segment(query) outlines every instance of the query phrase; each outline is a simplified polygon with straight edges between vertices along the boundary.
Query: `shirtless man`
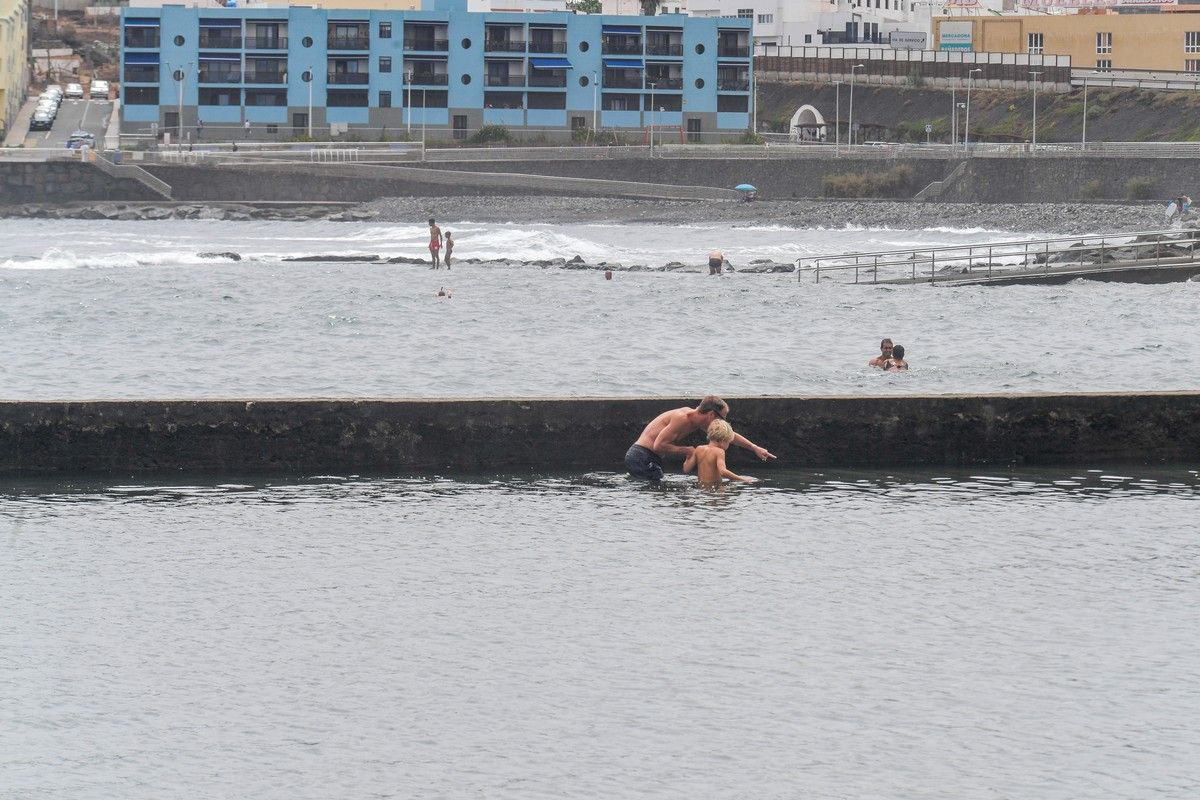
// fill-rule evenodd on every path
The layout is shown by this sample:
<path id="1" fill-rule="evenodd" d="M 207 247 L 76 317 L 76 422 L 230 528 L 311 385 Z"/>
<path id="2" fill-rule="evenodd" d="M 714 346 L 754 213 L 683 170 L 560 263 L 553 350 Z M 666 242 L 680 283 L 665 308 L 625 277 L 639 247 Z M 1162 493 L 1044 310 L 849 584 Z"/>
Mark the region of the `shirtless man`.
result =
<path id="1" fill-rule="evenodd" d="M 881 351 L 880 355 L 872 359 L 868 362 L 868 366 L 873 367 L 886 368 L 887 361 L 892 357 L 893 343 L 890 338 L 884 338 L 881 342 L 880 347 Z"/>
<path id="2" fill-rule="evenodd" d="M 630 474 L 636 477 L 657 481 L 663 477 L 662 458 L 666 456 L 687 459 L 695 448 L 675 443 L 697 430 L 706 430 L 714 420 L 727 418 L 729 406 L 719 397 L 709 395 L 704 397 L 696 408 L 684 407 L 663 412 L 648 424 L 635 443 L 628 450 L 625 459 L 625 465 Z M 739 434 L 734 434 L 733 443 L 752 452 L 762 461 L 776 458 L 769 451 L 753 443 Z"/>
<path id="3" fill-rule="evenodd" d="M 713 249 L 708 256 L 708 262 L 710 271 L 709 275 L 720 275 L 724 264 L 724 255 L 722 251 L 718 249 Z"/>

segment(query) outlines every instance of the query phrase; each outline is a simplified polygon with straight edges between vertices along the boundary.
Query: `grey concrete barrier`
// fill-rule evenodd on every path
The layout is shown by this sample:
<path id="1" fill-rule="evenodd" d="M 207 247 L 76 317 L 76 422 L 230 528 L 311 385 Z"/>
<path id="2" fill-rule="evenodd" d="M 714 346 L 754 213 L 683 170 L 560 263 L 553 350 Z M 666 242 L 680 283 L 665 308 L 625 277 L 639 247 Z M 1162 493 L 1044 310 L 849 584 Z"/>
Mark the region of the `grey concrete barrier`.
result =
<path id="1" fill-rule="evenodd" d="M 147 400 L 68 402 L 0 402 L 0 473 L 11 475 L 127 475 L 143 473 L 190 472 L 307 474 L 556 471 L 622 470 L 622 456 L 647 421 L 663 410 L 695 402 L 695 398 L 637 398 L 507 399 L 443 400 Z M 1196 464 L 1200 459 L 1200 392 L 1183 393 L 868 397 L 728 397 L 734 428 L 777 454 L 779 467 L 868 467 L 1002 465 Z M 751 457 L 737 452 L 730 461 L 745 464 Z"/>

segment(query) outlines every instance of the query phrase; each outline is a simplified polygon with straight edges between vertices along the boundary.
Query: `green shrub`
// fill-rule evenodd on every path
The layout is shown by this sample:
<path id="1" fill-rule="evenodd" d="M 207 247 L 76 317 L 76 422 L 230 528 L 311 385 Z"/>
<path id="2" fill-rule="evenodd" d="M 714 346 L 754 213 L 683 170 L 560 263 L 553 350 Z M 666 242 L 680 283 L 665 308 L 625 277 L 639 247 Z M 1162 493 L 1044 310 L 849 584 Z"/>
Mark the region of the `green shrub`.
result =
<path id="1" fill-rule="evenodd" d="M 503 143 L 508 143 L 511 139 L 511 133 L 506 127 L 497 125 L 485 125 L 468 140 L 474 144 Z"/>
<path id="2" fill-rule="evenodd" d="M 1102 197 L 1102 184 L 1101 180 L 1097 178 L 1090 181 L 1084 184 L 1080 187 L 1079 194 L 1080 198 L 1089 200 L 1093 200 Z"/>
<path id="3" fill-rule="evenodd" d="M 1129 179 L 1126 183 L 1127 198 L 1133 200 L 1148 200 L 1156 197 L 1155 184 L 1153 180 L 1142 177 L 1135 177 Z"/>
<path id="4" fill-rule="evenodd" d="M 749 145 L 761 145 L 765 143 L 763 137 L 751 131 L 747 130 L 734 140 L 734 144 Z"/>

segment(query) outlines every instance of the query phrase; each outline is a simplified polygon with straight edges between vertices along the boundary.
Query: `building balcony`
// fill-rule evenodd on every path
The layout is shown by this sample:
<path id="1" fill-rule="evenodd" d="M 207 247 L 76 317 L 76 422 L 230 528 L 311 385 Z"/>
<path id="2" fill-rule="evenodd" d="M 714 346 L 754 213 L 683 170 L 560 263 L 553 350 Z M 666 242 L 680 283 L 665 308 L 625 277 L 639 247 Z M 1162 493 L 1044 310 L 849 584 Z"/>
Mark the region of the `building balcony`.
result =
<path id="1" fill-rule="evenodd" d="M 655 84 L 655 90 L 665 90 L 669 91 L 676 90 L 682 90 L 683 86 L 683 82 L 682 78 L 673 78 L 648 75 L 645 82 L 647 88 L 649 88 L 651 83 Z"/>
<path id="2" fill-rule="evenodd" d="M 342 85 L 365 85 L 369 83 L 369 73 L 332 72 L 327 74 L 327 81 L 329 84 Z"/>
<path id="3" fill-rule="evenodd" d="M 534 53 L 566 53 L 567 49 L 567 45 L 565 41 L 539 41 L 535 39 L 529 42 L 529 52 Z"/>
<path id="4" fill-rule="evenodd" d="M 330 50 L 370 50 L 369 36 L 348 36 L 346 37 L 332 37 L 327 40 L 327 47 Z"/>
<path id="5" fill-rule="evenodd" d="M 745 46 L 722 45 L 718 47 L 718 58 L 749 58 L 750 54 L 750 46 Z"/>
<path id="6" fill-rule="evenodd" d="M 149 65 L 133 64 L 127 64 L 124 68 L 124 83 L 150 83 L 157 84 L 160 79 L 160 68 L 158 64 Z"/>
<path id="7" fill-rule="evenodd" d="M 615 41 L 605 40 L 602 45 L 602 54 L 607 55 L 638 55 L 642 54 L 642 46 L 640 41 Z"/>
<path id="8" fill-rule="evenodd" d="M 279 70 L 247 71 L 244 76 L 244 82 L 248 84 L 283 84 L 287 82 L 287 75 L 286 71 Z"/>
<path id="9" fill-rule="evenodd" d="M 506 76 L 494 75 L 487 75 L 485 79 L 485 86 L 492 87 L 525 87 L 527 78 L 523 75 L 515 75 L 511 74 Z"/>
<path id="10" fill-rule="evenodd" d="M 522 40 L 506 40 L 490 39 L 485 41 L 485 51 L 490 52 L 525 52 L 526 48 L 526 42 Z"/>
<path id="11" fill-rule="evenodd" d="M 682 57 L 683 53 L 683 48 L 682 44 L 660 44 L 650 43 L 646 49 L 646 55 L 653 56 L 667 56 Z"/>
<path id="12" fill-rule="evenodd" d="M 529 75 L 528 82 L 528 86 L 532 87 L 547 88 L 565 88 L 567 79 L 565 72 L 559 73 L 555 73 L 539 74 L 539 71 L 534 71 Z"/>
<path id="13" fill-rule="evenodd" d="M 242 38 L 240 34 L 234 35 L 209 33 L 202 29 L 199 35 L 199 47 L 202 49 L 242 49 Z"/>
<path id="14" fill-rule="evenodd" d="M 718 79 L 717 84 L 718 91 L 725 91 L 748 92 L 750 89 L 750 83 L 748 79 Z"/>
<path id="15" fill-rule="evenodd" d="M 240 70 L 208 70 L 200 68 L 198 79 L 200 84 L 232 84 L 241 83 L 242 79 L 242 74 Z"/>
<path id="16" fill-rule="evenodd" d="M 408 85 L 417 86 L 444 86 L 448 85 L 448 74 L 444 73 L 425 73 L 417 72 L 412 75 Z"/>
<path id="17" fill-rule="evenodd" d="M 407 51 L 420 51 L 443 52 L 448 51 L 449 39 L 419 38 L 404 40 L 404 49 Z"/>
<path id="18" fill-rule="evenodd" d="M 125 30 L 124 43 L 126 48 L 160 48 L 160 28 L 129 28 Z"/>
<path id="19" fill-rule="evenodd" d="M 288 49 L 288 38 L 285 36 L 247 36 L 244 40 L 246 50 L 284 50 Z"/>
<path id="20" fill-rule="evenodd" d="M 643 82 L 641 76 L 631 77 L 624 77 L 610 76 L 606 75 L 603 79 L 603 88 L 608 89 L 612 88 L 627 89 L 643 89 Z"/>

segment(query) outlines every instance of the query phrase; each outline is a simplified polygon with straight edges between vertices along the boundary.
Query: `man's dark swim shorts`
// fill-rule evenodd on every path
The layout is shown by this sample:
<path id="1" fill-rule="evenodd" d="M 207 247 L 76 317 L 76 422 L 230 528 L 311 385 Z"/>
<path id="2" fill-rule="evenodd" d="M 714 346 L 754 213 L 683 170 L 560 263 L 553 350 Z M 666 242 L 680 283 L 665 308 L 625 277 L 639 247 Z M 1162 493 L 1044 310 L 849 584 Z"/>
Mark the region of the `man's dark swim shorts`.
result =
<path id="1" fill-rule="evenodd" d="M 625 457 L 625 465 L 629 473 L 636 477 L 656 481 L 660 480 L 664 474 L 661 457 L 653 451 L 640 445 L 635 444 L 629 448 Z"/>

